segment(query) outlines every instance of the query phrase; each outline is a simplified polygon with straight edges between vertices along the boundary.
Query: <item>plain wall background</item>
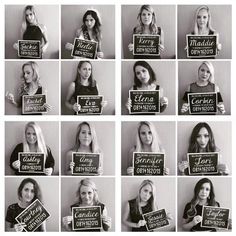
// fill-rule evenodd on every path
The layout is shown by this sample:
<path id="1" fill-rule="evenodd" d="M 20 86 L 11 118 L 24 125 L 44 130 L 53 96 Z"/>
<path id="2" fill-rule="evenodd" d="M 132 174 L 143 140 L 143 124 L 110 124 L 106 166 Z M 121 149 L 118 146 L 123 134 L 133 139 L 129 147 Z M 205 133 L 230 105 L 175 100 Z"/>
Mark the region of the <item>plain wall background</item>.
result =
<path id="1" fill-rule="evenodd" d="M 98 178 L 91 178 L 91 179 L 95 184 L 97 188 L 99 200 L 101 202 L 105 205 L 107 209 L 108 215 L 112 220 L 112 226 L 109 231 L 115 232 L 115 221 L 116 223 L 115 214 L 116 209 L 115 198 L 115 178 L 107 178 L 101 177 L 103 178 L 96 177 Z M 70 206 L 78 202 L 78 198 L 76 197 L 76 193 L 78 189 L 79 183 L 84 178 L 72 177 L 65 177 L 61 179 L 61 219 L 65 216 L 71 215 L 71 211 Z M 64 231 L 63 225 L 60 231 Z"/>
<path id="2" fill-rule="evenodd" d="M 211 24 L 213 28 L 218 32 L 219 36 L 219 41 L 222 45 L 222 49 L 219 54 L 216 58 L 219 59 L 232 59 L 232 7 L 229 5 L 208 5 L 210 10 L 212 19 L 211 20 Z M 178 44 L 178 58 L 187 58 L 186 52 L 184 49 L 186 46 L 186 35 L 193 31 L 194 20 L 196 9 L 202 5 L 178 5 Z"/>
<path id="3" fill-rule="evenodd" d="M 232 126 L 231 122 L 225 122 L 227 121 L 221 122 L 215 121 L 211 122 L 205 121 L 204 122 L 208 123 L 211 128 L 214 135 L 215 142 L 216 146 L 220 149 L 220 152 L 222 156 L 221 163 L 227 164 L 228 167 L 230 172 L 230 176 L 232 173 Z M 187 160 L 186 153 L 187 155 L 188 149 L 189 141 L 193 128 L 199 123 L 197 122 L 178 122 L 177 136 L 178 138 L 178 162 L 180 162 L 184 157 L 185 155 L 185 160 Z"/>
<path id="4" fill-rule="evenodd" d="M 35 5 L 36 14 L 39 24 L 42 24 L 46 26 L 49 44 L 49 45 L 46 51 L 43 55 L 43 59 L 55 59 L 59 58 L 59 5 Z M 18 59 L 17 51 L 13 48 L 13 44 L 17 42 L 20 38 L 21 27 L 22 23 L 24 9 L 26 5 L 6 5 L 5 8 L 5 59 Z"/>
<path id="5" fill-rule="evenodd" d="M 23 142 L 23 136 L 25 128 L 25 125 L 29 122 L 23 121 L 24 122 L 20 122 L 14 121 L 16 122 L 5 122 L 5 174 L 8 175 L 14 175 L 14 174 L 9 165 L 10 161 L 10 158 L 11 154 L 16 146 L 18 144 Z M 58 122 L 48 122 L 36 121 L 36 122 L 40 127 L 42 131 L 45 141 L 46 145 L 50 147 L 53 156 L 55 161 L 55 163 L 53 175 L 58 175 L 59 173 L 59 126 Z"/>
<path id="6" fill-rule="evenodd" d="M 176 32 L 176 9 L 174 5 L 152 5 L 155 13 L 157 22 L 157 26 L 161 27 L 164 33 L 164 44 L 165 50 L 161 54 L 161 58 L 166 59 L 174 59 L 176 54 L 175 50 Z M 121 8 L 122 12 L 121 16 L 122 20 L 121 25 L 122 23 L 122 45 L 123 49 L 122 53 L 122 57 L 126 59 L 133 59 L 133 54 L 128 49 L 128 44 L 132 43 L 133 37 L 133 29 L 137 26 L 138 22 L 137 18 L 141 5 L 122 5 Z"/>
<path id="7" fill-rule="evenodd" d="M 115 6 L 113 5 L 62 5 L 61 10 L 61 58 L 68 59 L 72 58 L 71 55 L 71 51 L 65 49 L 65 43 L 69 42 L 73 44 L 75 36 L 77 29 L 80 29 L 83 23 L 83 16 L 88 9 L 96 9 L 100 13 L 102 26 L 102 50 L 105 59 L 115 59 Z"/>
<path id="8" fill-rule="evenodd" d="M 174 115 L 176 111 L 175 105 L 176 97 L 176 73 L 175 62 L 171 61 L 147 61 L 155 72 L 157 81 L 156 83 L 163 89 L 164 96 L 168 98 L 168 106 L 164 112 L 157 114 L 160 115 Z M 122 114 L 124 115 L 128 115 L 129 113 L 125 105 L 127 101 L 129 95 L 129 91 L 132 87 L 134 84 L 134 79 L 133 66 L 135 63 L 135 61 L 123 61 L 121 67 L 122 65 L 121 77 L 122 75 L 122 83 L 121 87 L 122 91 L 121 90 L 122 98 Z"/>
<path id="9" fill-rule="evenodd" d="M 46 231 L 48 232 L 59 231 L 59 220 L 58 222 L 59 216 L 59 179 L 56 177 L 48 177 L 44 178 L 40 177 L 33 177 L 34 180 L 36 180 L 40 187 L 42 195 L 42 202 L 44 206 L 50 214 L 52 216 L 46 220 Z M 16 177 L 6 177 L 5 180 L 5 216 L 7 211 L 8 206 L 19 201 L 18 198 L 17 191 L 20 184 L 23 179 L 26 179 L 23 177 L 18 176 Z"/>
<path id="10" fill-rule="evenodd" d="M 203 177 L 179 177 L 178 180 L 178 194 L 177 198 L 178 216 L 178 230 L 176 231 L 183 231 L 182 226 L 182 222 L 185 205 L 189 202 L 190 202 L 194 195 L 194 188 L 196 184 Z M 219 177 L 221 178 L 213 177 L 208 178 L 212 181 L 214 188 L 216 201 L 219 202 L 221 207 L 228 208 L 230 209 L 230 218 L 232 219 L 231 215 L 232 213 L 232 183 L 232 179 L 231 178 L 223 177 Z"/>
<path id="11" fill-rule="evenodd" d="M 166 154 L 165 165 L 167 167 L 170 169 L 170 175 L 175 175 L 176 173 L 176 139 L 175 141 L 176 134 L 175 130 L 176 130 L 175 122 L 164 122 L 160 121 L 158 122 L 152 122 L 154 125 L 156 129 L 158 135 Z M 121 144 L 122 152 L 122 175 L 127 175 L 126 171 L 128 166 L 128 155 L 130 150 L 134 147 L 135 143 L 135 139 L 137 131 L 138 123 L 140 122 L 122 122 Z"/>
<path id="12" fill-rule="evenodd" d="M 97 82 L 98 89 L 99 91 L 99 95 L 104 95 L 104 100 L 108 102 L 107 106 L 103 110 L 102 115 L 115 115 L 115 76 L 116 78 L 115 71 L 115 63 L 111 61 L 92 61 L 92 69 L 93 77 Z M 75 80 L 77 73 L 77 68 L 79 61 L 63 61 L 61 64 L 61 114 L 66 115 L 73 115 L 74 112 L 65 107 L 65 101 L 68 89 L 70 84 Z"/>
<path id="13" fill-rule="evenodd" d="M 39 68 L 40 81 L 43 88 L 47 90 L 47 103 L 51 105 L 52 109 L 47 113 L 43 113 L 46 115 L 59 115 L 59 63 L 56 61 L 37 61 Z M 23 64 L 27 63 L 29 61 L 23 61 L 5 61 L 5 93 L 8 91 L 14 94 L 15 100 L 19 101 L 19 92 L 18 90 L 23 82 L 22 75 L 22 68 Z M 5 98 L 5 115 L 21 115 L 22 107 L 18 108 L 13 105 L 7 100 Z"/>
<path id="14" fill-rule="evenodd" d="M 230 115 L 231 113 L 231 62 L 229 61 L 210 61 L 213 65 L 214 69 L 215 84 L 218 85 L 221 94 L 224 102 L 226 113 L 225 111 L 224 115 Z M 178 97 L 178 102 L 179 100 L 178 106 L 179 114 L 183 114 L 180 112 L 182 105 L 183 101 L 182 100 L 183 97 L 185 92 L 190 84 L 197 81 L 198 79 L 198 69 L 200 65 L 201 65 L 203 61 L 179 61 L 178 64 L 178 82 L 179 80 L 178 89 L 179 90 Z M 221 114 L 219 111 L 217 114 Z M 186 114 L 188 113 L 183 113 Z"/>
<path id="15" fill-rule="evenodd" d="M 115 175 L 115 123 L 113 122 L 88 122 L 94 126 L 96 133 L 99 146 L 103 153 L 103 175 Z M 71 149 L 72 149 L 75 144 L 76 134 L 78 125 L 82 122 L 62 122 L 61 125 L 61 173 L 66 175 L 65 171 L 66 167 L 66 153 Z"/>
<path id="16" fill-rule="evenodd" d="M 174 220 L 170 221 L 170 225 L 161 229 L 158 230 L 161 231 L 173 231 L 175 230 L 175 226 L 176 210 L 175 201 L 173 200 L 173 196 L 175 196 L 176 192 L 176 187 L 175 178 L 167 177 L 168 178 L 146 177 L 141 178 L 139 177 L 123 177 L 121 181 L 121 203 L 122 207 L 121 216 L 121 222 L 122 222 L 124 210 L 124 207 L 128 201 L 137 197 L 139 189 L 139 187 L 143 180 L 148 179 L 149 179 L 153 181 L 156 188 L 156 193 L 158 209 L 165 209 L 166 213 L 170 213 L 173 218 L 173 219 Z M 122 223 L 122 227 L 121 231 L 131 231 L 131 229 L 130 229 Z"/>

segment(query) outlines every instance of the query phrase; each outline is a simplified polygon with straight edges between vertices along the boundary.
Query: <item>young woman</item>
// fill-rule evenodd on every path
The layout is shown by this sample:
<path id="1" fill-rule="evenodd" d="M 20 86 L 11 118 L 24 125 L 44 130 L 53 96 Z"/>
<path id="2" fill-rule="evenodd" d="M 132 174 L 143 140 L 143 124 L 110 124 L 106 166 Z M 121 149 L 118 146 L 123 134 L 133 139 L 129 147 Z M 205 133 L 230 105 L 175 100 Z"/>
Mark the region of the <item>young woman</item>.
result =
<path id="1" fill-rule="evenodd" d="M 163 88 L 160 87 L 157 83 L 157 81 L 155 73 L 151 66 L 145 61 L 136 61 L 133 67 L 134 77 L 134 84 L 132 88 L 129 89 L 132 90 L 160 90 L 160 112 L 164 112 L 168 105 L 168 98 L 163 96 Z M 126 104 L 126 108 L 130 111 L 130 110 L 132 106 L 132 102 L 130 98 L 128 98 L 128 100 Z M 145 113 L 145 115 L 150 115 L 156 113 Z M 144 115 L 143 112 L 142 115 Z"/>
<path id="2" fill-rule="evenodd" d="M 98 43 L 97 51 L 96 56 L 97 59 L 100 59 L 104 57 L 104 55 L 101 48 L 102 33 L 101 28 L 101 22 L 100 15 L 98 11 L 94 9 L 90 9 L 86 11 L 83 17 L 83 24 L 80 29 L 79 28 L 76 32 L 75 38 L 79 38 L 80 39 L 94 41 Z M 69 43 L 66 43 L 65 48 L 68 50 L 73 50 L 73 44 Z"/>
<path id="3" fill-rule="evenodd" d="M 133 159 L 133 153 L 136 152 L 150 152 L 165 153 L 165 151 L 160 142 L 160 140 L 155 128 L 155 127 L 151 122 L 147 121 L 141 121 L 143 122 L 139 122 L 137 129 L 135 144 L 135 146 L 129 151 L 129 155 L 127 173 L 129 175 L 133 175 L 134 171 L 134 169 L 132 165 Z M 164 168 L 164 175 L 169 175 L 169 168 L 165 167 Z"/>
<path id="4" fill-rule="evenodd" d="M 26 178 L 24 179 L 23 179 L 18 188 L 18 202 L 10 205 L 7 210 L 5 221 L 5 231 L 11 231 L 22 232 L 24 229 L 25 224 L 23 223 L 19 223 L 14 219 L 23 211 L 33 202 L 37 199 L 41 201 L 42 203 L 42 197 L 40 188 L 38 184 L 34 179 L 30 178 Z M 46 231 L 46 222 L 44 221 L 42 225 L 38 227 L 35 231 Z"/>
<path id="5" fill-rule="evenodd" d="M 195 93 L 203 93 L 216 92 L 217 94 L 217 103 L 218 101 L 217 107 L 220 113 L 223 114 L 225 113 L 225 108 L 221 94 L 219 88 L 214 82 L 214 68 L 211 62 L 207 61 L 203 61 L 199 67 L 198 70 L 198 79 L 196 82 L 192 83 L 188 86 L 188 88 L 183 97 L 183 102 L 181 110 L 181 113 L 186 113 L 189 109 L 190 106 L 188 102 L 188 94 Z"/>
<path id="6" fill-rule="evenodd" d="M 92 124 L 91 124 L 87 122 L 83 122 L 78 125 L 76 136 L 75 144 L 73 148 L 67 152 L 66 157 L 66 173 L 70 176 L 75 165 L 75 164 L 72 160 L 72 153 L 74 152 L 89 153 L 98 153 L 100 154 L 99 167 L 97 173 L 98 175 L 102 175 L 103 171 L 103 155 L 101 150 L 99 147 L 98 143 L 95 129 Z"/>
<path id="7" fill-rule="evenodd" d="M 133 29 L 133 34 L 138 34 L 155 35 L 159 35 L 160 37 L 159 52 L 164 51 L 164 33 L 161 27 L 157 26 L 155 13 L 151 5 L 142 5 L 141 7 L 137 18 L 139 22 L 137 26 Z M 134 55 L 134 58 L 137 59 L 158 59 L 162 58 L 160 56 L 146 55 Z M 128 46 L 129 51 L 132 52 L 133 52 L 134 48 L 134 44 L 132 43 L 131 42 Z"/>
<path id="8" fill-rule="evenodd" d="M 188 153 L 197 153 L 216 152 L 220 152 L 219 148 L 215 145 L 215 141 L 213 132 L 209 125 L 208 124 L 204 122 L 200 122 L 193 128 L 189 142 Z M 186 162 L 187 156 L 188 155 L 184 155 L 183 160 L 178 164 L 179 166 L 179 170 L 181 175 L 190 175 L 188 170 L 189 164 L 187 160 Z M 218 173 L 220 175 L 227 175 L 229 174 L 229 170 L 226 164 L 220 163 L 222 158 L 220 154 L 219 156 Z"/>
<path id="9" fill-rule="evenodd" d="M 76 115 L 81 110 L 81 106 L 77 102 L 77 96 L 82 95 L 98 95 L 99 93 L 98 86 L 96 80 L 94 80 L 92 70 L 92 65 L 90 61 L 80 61 L 77 67 L 77 74 L 75 80 L 70 85 L 67 92 L 65 104 L 67 108 L 73 111 L 74 111 Z M 107 101 L 102 101 L 100 106 L 104 107 L 107 105 Z"/>
<path id="10" fill-rule="evenodd" d="M 50 148 L 46 145 L 41 128 L 40 127 L 37 123 L 33 122 L 30 122 L 26 124 L 23 136 L 23 143 L 19 143 L 15 148 L 12 153 L 10 159 L 10 165 L 11 169 L 15 172 L 15 175 L 43 175 L 40 173 L 33 173 L 35 174 L 29 173 L 30 174 L 19 172 L 20 164 L 21 166 L 20 160 L 18 160 L 18 153 L 21 152 L 27 153 L 31 152 L 35 152 L 42 153 L 45 155 L 45 164 L 44 175 L 48 175 L 46 176 L 52 175 L 55 162 L 52 154 Z"/>
<path id="11" fill-rule="evenodd" d="M 108 231 L 111 227 L 111 219 L 108 215 L 106 206 L 102 203 L 99 200 L 97 189 L 95 184 L 91 179 L 87 178 L 80 180 L 79 186 L 77 192 L 78 201 L 74 204 L 70 206 L 72 210 L 72 207 L 81 207 L 96 206 L 100 206 L 101 208 L 102 228 L 103 231 Z M 70 215 L 62 218 L 63 225 L 67 231 L 72 231 L 72 225 L 71 227 L 72 221 L 72 216 Z M 102 231 L 99 229 L 91 229 L 89 230 L 83 230 L 84 231 Z M 77 230 L 80 232 L 82 232 L 82 230 Z"/>
<path id="12" fill-rule="evenodd" d="M 42 54 L 45 53 L 49 44 L 48 40 L 47 31 L 46 27 L 38 22 L 38 20 L 36 14 L 35 7 L 31 5 L 29 5 L 25 7 L 23 15 L 23 20 L 21 30 L 21 39 L 24 40 L 35 40 L 40 41 L 41 51 L 41 57 L 42 59 Z M 16 43 L 12 46 L 17 50 L 18 50 L 18 43 Z"/>
<path id="13" fill-rule="evenodd" d="M 40 82 L 40 80 L 39 67 L 37 63 L 33 61 L 25 62 L 22 66 L 22 83 L 19 88 L 19 101 L 16 101 L 15 96 L 11 93 L 7 91 L 6 94 L 6 99 L 12 104 L 16 107 L 22 107 L 22 100 L 24 95 L 30 95 L 45 94 L 48 92 L 42 86 Z M 45 103 L 44 103 L 43 107 L 44 106 L 48 112 L 49 111 L 51 110 L 51 106 L 49 104 Z M 42 113 L 32 113 L 29 115 L 42 115 Z"/>

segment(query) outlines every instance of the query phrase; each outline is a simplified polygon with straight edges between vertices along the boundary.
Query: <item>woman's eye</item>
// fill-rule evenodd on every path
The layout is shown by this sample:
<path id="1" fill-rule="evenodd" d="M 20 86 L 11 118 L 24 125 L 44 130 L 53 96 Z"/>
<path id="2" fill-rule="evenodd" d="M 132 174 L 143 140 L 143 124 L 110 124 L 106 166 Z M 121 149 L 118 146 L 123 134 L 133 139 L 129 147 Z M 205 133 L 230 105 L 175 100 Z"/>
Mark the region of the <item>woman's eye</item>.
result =
<path id="1" fill-rule="evenodd" d="M 150 135 L 153 133 L 150 131 L 147 133 Z"/>

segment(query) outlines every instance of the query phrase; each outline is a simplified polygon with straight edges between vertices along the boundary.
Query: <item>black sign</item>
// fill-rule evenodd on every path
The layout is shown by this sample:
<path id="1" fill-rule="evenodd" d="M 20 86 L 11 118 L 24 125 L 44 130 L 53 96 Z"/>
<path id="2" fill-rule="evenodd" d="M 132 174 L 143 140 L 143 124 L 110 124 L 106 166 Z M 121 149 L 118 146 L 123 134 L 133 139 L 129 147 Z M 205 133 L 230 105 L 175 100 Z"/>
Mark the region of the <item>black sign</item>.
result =
<path id="1" fill-rule="evenodd" d="M 133 155 L 133 159 L 134 175 L 164 175 L 164 170 L 165 154 L 163 153 L 156 153 L 138 152 L 134 152 Z"/>
<path id="2" fill-rule="evenodd" d="M 159 49 L 160 37 L 159 35 L 144 35 L 134 34 L 133 37 L 133 42 L 134 46 L 133 55 L 156 55 L 156 56 L 160 55 Z"/>
<path id="3" fill-rule="evenodd" d="M 44 173 L 45 156 L 44 153 L 29 153 L 19 152 L 18 154 L 18 158 L 20 162 L 20 165 L 19 172 L 26 173 Z"/>
<path id="4" fill-rule="evenodd" d="M 131 109 L 130 110 L 130 114 L 141 113 L 160 113 L 160 90 L 156 90 L 152 91 L 148 90 L 129 90 L 129 98 L 131 99 L 132 103 Z"/>
<path id="5" fill-rule="evenodd" d="M 23 95 L 22 100 L 22 110 L 23 114 L 40 113 L 47 113 L 47 111 L 46 107 L 44 107 L 45 102 L 46 104 L 46 95 L 42 94 L 39 94 L 35 95 Z"/>
<path id="6" fill-rule="evenodd" d="M 209 93 L 188 93 L 188 102 L 190 105 L 189 110 L 190 114 L 194 114 L 209 113 L 216 113 L 217 111 L 217 93 L 213 92 Z"/>
<path id="7" fill-rule="evenodd" d="M 166 214 L 165 209 L 160 209 L 162 210 L 159 210 L 148 213 L 142 215 L 144 220 L 146 221 L 146 227 L 148 231 L 151 231 L 155 229 L 164 227 L 168 225 L 169 225 L 169 223 L 167 219 L 167 215 Z"/>
<path id="8" fill-rule="evenodd" d="M 98 153 L 83 153 L 73 152 L 72 155 L 72 162 L 76 163 L 75 164 L 75 165 L 72 172 L 73 175 L 98 175 L 98 170 L 100 162 L 100 154 Z"/>
<path id="9" fill-rule="evenodd" d="M 217 54 L 217 44 L 218 40 L 216 35 L 186 35 L 187 45 L 187 57 L 195 58 L 202 57 L 200 58 L 209 57 L 215 57 Z"/>
<path id="10" fill-rule="evenodd" d="M 201 227 L 218 228 L 227 229 L 228 227 L 229 214 L 230 210 L 226 208 L 217 207 L 207 206 L 203 206 L 202 214 L 202 218 Z"/>
<path id="11" fill-rule="evenodd" d="M 102 112 L 102 108 L 101 103 L 103 99 L 103 96 L 99 95 L 95 96 L 77 96 L 77 102 L 81 107 L 80 111 L 77 113 L 84 114 L 101 114 Z"/>
<path id="12" fill-rule="evenodd" d="M 18 40 L 18 55 L 19 57 L 32 58 L 41 58 L 41 45 L 40 41 L 32 40 Z"/>
<path id="13" fill-rule="evenodd" d="M 74 43 L 74 45 L 71 56 L 76 57 L 80 57 L 84 58 L 95 59 L 96 57 L 96 55 L 98 43 L 94 41 L 86 40 L 78 39 L 80 38 L 75 38 Z"/>
<path id="14" fill-rule="evenodd" d="M 188 153 L 187 156 L 189 164 L 189 173 L 190 175 L 205 174 L 211 174 L 218 173 L 218 157 L 219 153 L 210 152 L 208 153 Z"/>
<path id="15" fill-rule="evenodd" d="M 101 212 L 101 207 L 99 206 L 92 206 L 90 207 L 72 207 L 72 229 L 75 230 L 80 230 L 97 229 L 101 229 L 102 225 Z"/>
<path id="16" fill-rule="evenodd" d="M 33 203 L 29 205 L 26 209 L 19 214 L 15 219 L 18 223 L 23 223 L 27 225 L 23 229 L 27 232 L 32 232 L 36 230 L 44 221 L 50 217 L 50 214 L 38 199 L 36 199 Z"/>

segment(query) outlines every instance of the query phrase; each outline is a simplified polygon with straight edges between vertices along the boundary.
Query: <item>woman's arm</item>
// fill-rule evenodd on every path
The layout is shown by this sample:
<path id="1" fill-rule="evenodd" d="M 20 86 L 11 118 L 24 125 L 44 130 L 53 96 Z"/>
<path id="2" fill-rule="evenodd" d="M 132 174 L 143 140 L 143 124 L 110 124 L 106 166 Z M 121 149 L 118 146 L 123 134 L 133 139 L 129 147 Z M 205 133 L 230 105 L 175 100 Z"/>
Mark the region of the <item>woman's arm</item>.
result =
<path id="1" fill-rule="evenodd" d="M 72 82 L 69 86 L 67 93 L 65 102 L 65 106 L 70 110 L 75 111 L 73 112 L 78 112 L 80 109 L 80 105 L 76 102 L 73 104 L 71 104 L 71 99 L 75 91 L 75 82 Z"/>
<path id="2" fill-rule="evenodd" d="M 44 221 L 41 226 L 42 232 L 46 232 L 46 221 Z"/>
<path id="3" fill-rule="evenodd" d="M 102 175 L 103 173 L 103 154 L 101 151 L 100 153 L 99 165 L 98 170 L 98 175 Z"/>
<path id="4" fill-rule="evenodd" d="M 5 221 L 5 231 L 8 232 L 15 232 L 15 228 L 13 227 L 14 228 L 11 227 L 12 223 Z"/>
<path id="5" fill-rule="evenodd" d="M 164 32 L 161 28 L 160 42 L 159 47 L 160 51 L 164 51 Z"/>
<path id="6" fill-rule="evenodd" d="M 184 217 L 182 221 L 182 226 L 184 230 L 189 231 L 191 230 L 191 228 L 200 223 L 201 223 L 202 219 L 202 216 L 198 215 L 196 215 L 193 219 L 192 221 L 188 221 L 188 219 L 184 219 Z"/>
<path id="7" fill-rule="evenodd" d="M 43 35 L 43 39 L 44 43 L 43 42 L 42 47 L 41 50 L 42 48 L 42 53 L 45 53 L 47 49 L 49 44 L 47 32 L 46 26 L 42 25 L 39 25 L 39 26 L 41 29 Z"/>
<path id="8" fill-rule="evenodd" d="M 66 153 L 65 168 L 65 173 L 68 175 L 72 175 L 72 170 L 74 167 L 74 162 L 72 162 L 72 152 L 74 151 L 70 150 Z"/>
<path id="9" fill-rule="evenodd" d="M 45 174 L 48 176 L 52 175 L 54 169 L 55 163 L 55 161 L 50 148 L 48 146 L 47 148 L 47 152 L 45 164 Z"/>
<path id="10" fill-rule="evenodd" d="M 163 88 L 160 87 L 160 111 L 161 113 L 164 112 L 168 105 L 168 98 L 163 96 L 164 93 Z"/>
<path id="11" fill-rule="evenodd" d="M 19 108 L 20 107 L 20 103 L 16 101 L 14 95 L 11 93 L 7 91 L 5 96 L 8 101 L 16 107 Z"/>
<path id="12" fill-rule="evenodd" d="M 107 211 L 106 207 L 104 207 L 102 214 L 102 226 L 104 231 L 108 231 L 111 227 L 111 217 L 109 217 Z"/>
<path id="13" fill-rule="evenodd" d="M 133 175 L 134 171 L 133 164 L 133 153 L 135 150 L 134 146 L 129 152 L 128 154 L 127 163 L 127 167 L 128 165 L 127 170 L 127 175 Z"/>

